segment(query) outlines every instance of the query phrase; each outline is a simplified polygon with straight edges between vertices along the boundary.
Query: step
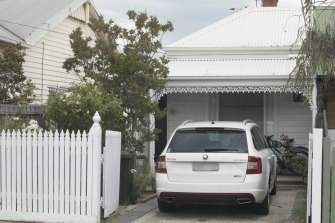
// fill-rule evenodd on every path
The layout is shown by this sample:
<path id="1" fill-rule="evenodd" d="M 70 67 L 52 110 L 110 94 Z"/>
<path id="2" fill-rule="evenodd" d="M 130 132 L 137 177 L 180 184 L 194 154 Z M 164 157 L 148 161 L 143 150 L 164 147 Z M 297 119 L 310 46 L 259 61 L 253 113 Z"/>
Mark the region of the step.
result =
<path id="1" fill-rule="evenodd" d="M 287 175 L 278 175 L 277 177 L 277 181 L 278 185 L 304 185 L 303 178 L 301 176 Z"/>

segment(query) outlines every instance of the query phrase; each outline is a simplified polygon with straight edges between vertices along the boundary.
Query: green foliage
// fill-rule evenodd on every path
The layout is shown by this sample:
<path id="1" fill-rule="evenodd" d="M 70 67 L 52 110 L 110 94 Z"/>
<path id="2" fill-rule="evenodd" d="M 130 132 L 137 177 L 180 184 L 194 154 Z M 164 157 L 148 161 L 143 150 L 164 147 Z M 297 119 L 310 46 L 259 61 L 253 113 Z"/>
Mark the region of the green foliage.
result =
<path id="1" fill-rule="evenodd" d="M 35 120 L 22 117 L 18 117 L 13 115 L 7 115 L 0 123 L 0 128 L 1 132 L 3 130 L 7 131 L 8 130 L 12 131 L 13 130 L 34 130 L 38 131 L 42 129 L 38 124 L 39 123 Z"/>
<path id="2" fill-rule="evenodd" d="M 161 24 L 155 16 L 149 16 L 145 13 L 137 13 L 133 11 L 129 11 L 128 16 L 134 27 L 129 29 L 120 27 L 111 20 L 106 23 L 102 17 L 92 20 L 90 26 L 96 35 L 96 40 L 93 42 L 91 38 L 84 37 L 83 33 L 80 29 L 76 29 L 70 36 L 70 42 L 73 52 L 73 57 L 66 59 L 63 66 L 67 71 L 74 71 L 81 79 L 91 78 L 102 87 L 106 94 L 115 96 L 122 103 L 123 111 L 128 114 L 124 121 L 124 130 L 128 133 L 122 135 L 122 143 L 123 147 L 132 150 L 143 151 L 144 147 L 144 142 L 154 140 L 156 137 L 157 130 L 150 130 L 149 114 L 153 114 L 156 118 L 160 118 L 165 115 L 165 111 L 161 111 L 155 98 L 161 93 L 164 88 L 166 78 L 168 74 L 167 57 L 161 53 L 162 44 L 161 39 L 165 32 L 173 31 L 172 23 Z M 150 95 L 149 90 L 155 91 L 155 95 Z M 80 76 L 83 71 L 84 77 Z"/>
<path id="3" fill-rule="evenodd" d="M 27 120 L 21 119 L 17 117 L 13 116 L 7 116 L 1 121 L 0 126 L 0 130 L 6 130 L 4 131 L 11 130 L 16 130 L 23 129 L 27 124 Z"/>
<path id="4" fill-rule="evenodd" d="M 334 15 L 335 9 L 333 5 L 335 1 L 320 1 L 304 0 L 302 9 L 304 22 L 304 26 L 300 28 L 297 43 L 303 38 L 297 59 L 295 67 L 291 73 L 288 85 L 294 87 L 302 92 L 306 92 L 311 93 L 314 86 L 315 80 L 318 75 L 322 75 L 325 89 L 331 84 L 333 83 L 335 70 L 335 38 L 334 40 L 335 32 L 334 25 L 335 17 Z"/>
<path id="5" fill-rule="evenodd" d="M 282 144 L 285 149 L 285 150 L 282 155 L 284 155 L 282 157 L 283 159 L 290 169 L 294 169 L 299 175 L 303 176 L 304 179 L 307 179 L 308 171 L 308 165 L 305 165 L 309 162 L 308 161 L 297 155 L 293 145 L 293 140 L 292 140 L 286 135 L 281 135 L 280 139 L 281 139 Z"/>
<path id="6" fill-rule="evenodd" d="M 140 195 L 149 187 L 150 187 L 155 190 L 155 175 L 146 157 L 137 157 L 136 167 L 132 171 L 133 175 L 133 179 L 134 189 L 135 194 Z"/>
<path id="7" fill-rule="evenodd" d="M 23 51 L 23 47 L 19 44 L 11 44 L 5 48 L 4 53 L 0 57 L 0 103 L 5 104 L 13 104 L 22 103 L 24 104 L 31 103 L 36 97 L 32 91 L 36 89 L 34 86 L 29 79 L 27 82 L 23 69 L 22 65 L 25 61 L 24 58 L 25 54 Z"/>
<path id="8" fill-rule="evenodd" d="M 57 129 L 68 129 L 76 131 L 79 130 L 88 132 L 93 123 L 92 118 L 97 110 L 101 117 L 101 125 L 103 130 L 109 129 L 118 130 L 122 130 L 123 124 L 122 125 L 123 118 L 122 113 L 122 109 L 120 100 L 109 94 L 104 91 L 101 86 L 88 83 L 81 83 L 79 84 L 73 84 L 70 88 L 70 92 L 62 94 L 58 96 L 49 96 L 48 100 L 47 100 L 44 113 L 49 124 L 50 123 L 57 123 Z"/>

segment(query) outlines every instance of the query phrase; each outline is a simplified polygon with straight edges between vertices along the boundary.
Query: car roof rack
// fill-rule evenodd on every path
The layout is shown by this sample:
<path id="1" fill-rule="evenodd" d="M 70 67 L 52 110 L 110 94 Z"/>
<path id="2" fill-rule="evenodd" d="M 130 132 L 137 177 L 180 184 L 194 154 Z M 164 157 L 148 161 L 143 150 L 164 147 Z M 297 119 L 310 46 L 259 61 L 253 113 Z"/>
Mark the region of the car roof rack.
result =
<path id="1" fill-rule="evenodd" d="M 182 124 L 182 125 L 186 125 L 186 124 L 194 122 L 194 120 L 185 120 Z"/>
<path id="2" fill-rule="evenodd" d="M 248 123 L 254 123 L 251 119 L 247 119 L 243 121 L 243 124 L 246 125 Z"/>

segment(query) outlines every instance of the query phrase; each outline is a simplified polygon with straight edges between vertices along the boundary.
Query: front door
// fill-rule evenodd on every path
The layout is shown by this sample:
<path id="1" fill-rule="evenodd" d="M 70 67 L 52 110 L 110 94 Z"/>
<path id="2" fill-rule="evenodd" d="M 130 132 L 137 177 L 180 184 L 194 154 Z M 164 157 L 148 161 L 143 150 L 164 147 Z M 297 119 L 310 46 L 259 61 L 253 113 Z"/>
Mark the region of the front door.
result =
<path id="1" fill-rule="evenodd" d="M 254 121 L 263 130 L 263 93 L 220 93 L 219 96 L 219 121 L 242 121 L 246 119 L 250 119 Z"/>

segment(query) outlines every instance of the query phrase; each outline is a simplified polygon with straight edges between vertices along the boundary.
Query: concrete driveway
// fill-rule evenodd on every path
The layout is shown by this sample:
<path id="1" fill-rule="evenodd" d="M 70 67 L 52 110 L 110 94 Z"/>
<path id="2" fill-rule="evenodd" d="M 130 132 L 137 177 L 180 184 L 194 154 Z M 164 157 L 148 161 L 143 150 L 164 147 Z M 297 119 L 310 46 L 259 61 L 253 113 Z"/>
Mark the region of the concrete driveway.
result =
<path id="1" fill-rule="evenodd" d="M 277 195 L 271 196 L 270 201 L 271 206 L 269 215 L 265 216 L 258 215 L 254 213 L 251 207 L 246 205 L 242 206 L 229 206 L 207 205 L 189 205 L 180 207 L 176 212 L 170 213 L 162 213 L 158 211 L 156 199 L 140 205 L 129 213 L 113 222 L 118 223 L 122 222 L 127 223 L 131 222 L 136 223 L 170 223 L 207 222 L 302 222 L 299 218 L 304 217 L 304 213 L 306 194 L 306 187 L 297 181 L 297 177 L 287 177 L 283 176 L 279 179 Z"/>

